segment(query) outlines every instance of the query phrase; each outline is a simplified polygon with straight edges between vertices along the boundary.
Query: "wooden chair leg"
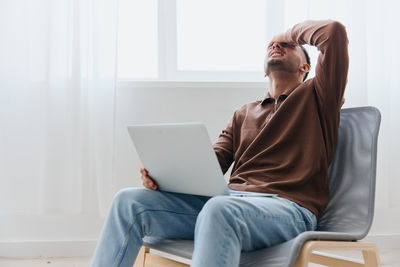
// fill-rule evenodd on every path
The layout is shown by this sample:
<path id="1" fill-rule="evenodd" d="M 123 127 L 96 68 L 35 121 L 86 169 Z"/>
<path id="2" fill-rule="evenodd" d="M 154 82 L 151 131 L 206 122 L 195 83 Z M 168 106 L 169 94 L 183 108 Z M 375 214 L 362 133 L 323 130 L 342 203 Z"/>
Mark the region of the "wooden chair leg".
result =
<path id="1" fill-rule="evenodd" d="M 134 265 L 134 267 L 145 267 L 145 258 L 147 253 L 149 253 L 149 248 L 142 246 L 141 249 L 140 249 L 135 262 Z"/>
<path id="2" fill-rule="evenodd" d="M 313 249 L 312 246 L 313 245 L 308 242 L 306 242 L 303 246 L 297 259 L 293 267 L 308 267 L 308 263 L 310 262 L 310 257 L 312 253 Z"/>
<path id="3" fill-rule="evenodd" d="M 367 249 L 363 249 L 362 252 L 364 259 L 365 267 L 370 267 L 381 266 L 380 258 L 375 244 L 371 244 L 371 247 Z"/>
<path id="4" fill-rule="evenodd" d="M 139 252 L 134 265 L 133 267 L 189 267 L 189 265 L 169 259 L 150 253 L 150 249 L 146 247 L 142 246 Z"/>
<path id="5" fill-rule="evenodd" d="M 302 249 L 293 267 L 307 267 L 309 262 L 311 262 L 327 266 L 348 267 L 380 267 L 381 265 L 379 255 L 375 244 L 373 243 L 360 242 L 338 241 L 309 241 L 304 244 Z M 364 259 L 364 262 L 352 259 L 324 253 L 318 252 L 312 252 L 316 250 L 349 250 L 362 251 Z"/>

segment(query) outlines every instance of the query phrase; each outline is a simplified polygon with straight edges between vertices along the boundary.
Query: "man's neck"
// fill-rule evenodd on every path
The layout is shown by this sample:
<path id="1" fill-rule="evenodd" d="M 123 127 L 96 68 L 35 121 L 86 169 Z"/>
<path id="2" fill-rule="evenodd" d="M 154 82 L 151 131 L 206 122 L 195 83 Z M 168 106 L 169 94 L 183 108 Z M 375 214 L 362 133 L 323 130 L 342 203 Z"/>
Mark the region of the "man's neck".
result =
<path id="1" fill-rule="evenodd" d="M 269 90 L 270 96 L 276 99 L 283 93 L 287 90 L 297 87 L 301 82 L 299 81 L 297 77 L 289 77 L 287 75 L 283 76 L 279 76 L 275 75 L 269 77 Z"/>

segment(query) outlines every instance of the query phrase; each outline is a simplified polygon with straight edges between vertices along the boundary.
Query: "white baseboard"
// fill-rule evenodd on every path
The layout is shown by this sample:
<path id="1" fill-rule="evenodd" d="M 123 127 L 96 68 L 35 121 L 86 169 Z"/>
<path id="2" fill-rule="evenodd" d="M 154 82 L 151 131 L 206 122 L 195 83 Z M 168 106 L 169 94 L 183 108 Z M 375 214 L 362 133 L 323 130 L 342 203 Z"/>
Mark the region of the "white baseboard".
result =
<path id="1" fill-rule="evenodd" d="M 378 248 L 381 249 L 399 249 L 400 251 L 400 234 L 373 234 L 369 235 L 365 238 L 363 240 L 376 243 Z"/>
<path id="2" fill-rule="evenodd" d="M 92 255 L 97 244 L 97 240 L 66 240 L 62 241 L 27 241 L 5 242 L 4 241 L 0 242 L 0 257 L 20 258 L 23 257 L 80 257 L 85 256 L 87 257 Z"/>
<path id="3" fill-rule="evenodd" d="M 66 240 L 64 241 L 26 241 L 6 242 L 4 241 L 0 242 L 0 257 L 10 257 L 14 258 L 29 257 L 89 257 L 93 254 L 97 241 L 98 240 Z M 376 234 L 368 236 L 363 240 L 376 243 L 379 249 L 400 249 L 400 234 L 395 234 L 375 235 Z"/>

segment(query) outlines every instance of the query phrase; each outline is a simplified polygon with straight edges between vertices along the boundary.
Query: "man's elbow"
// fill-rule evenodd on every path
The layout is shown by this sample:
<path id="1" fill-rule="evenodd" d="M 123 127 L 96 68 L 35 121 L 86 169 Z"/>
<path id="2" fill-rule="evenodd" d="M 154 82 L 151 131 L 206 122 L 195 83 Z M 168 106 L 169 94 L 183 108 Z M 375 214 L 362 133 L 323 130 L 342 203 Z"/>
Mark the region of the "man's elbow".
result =
<path id="1" fill-rule="evenodd" d="M 345 40 L 347 44 L 348 42 L 346 29 L 344 25 L 338 21 L 336 21 L 332 20 L 327 26 L 327 30 L 330 37 L 333 37 L 343 40 Z"/>

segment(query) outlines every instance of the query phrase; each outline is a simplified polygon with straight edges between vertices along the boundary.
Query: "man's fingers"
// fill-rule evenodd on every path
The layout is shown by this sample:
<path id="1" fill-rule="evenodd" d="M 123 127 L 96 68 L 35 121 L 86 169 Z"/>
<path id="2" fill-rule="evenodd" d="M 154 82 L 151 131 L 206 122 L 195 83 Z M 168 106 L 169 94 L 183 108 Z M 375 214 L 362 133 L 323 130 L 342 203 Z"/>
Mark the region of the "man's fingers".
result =
<path id="1" fill-rule="evenodd" d="M 157 185 L 156 185 L 152 182 L 144 182 L 143 186 L 144 184 L 144 188 L 145 187 L 149 189 L 155 190 L 157 189 Z"/>
<path id="2" fill-rule="evenodd" d="M 147 176 L 148 175 L 148 171 L 142 166 L 140 168 L 140 172 L 143 176 Z"/>
<path id="3" fill-rule="evenodd" d="M 142 182 L 144 187 L 149 188 L 147 189 L 157 190 L 158 186 L 157 185 L 148 174 L 148 171 L 143 167 L 145 166 L 140 166 L 140 170 Z"/>
<path id="4" fill-rule="evenodd" d="M 149 189 L 157 190 L 157 186 L 155 182 L 148 176 L 142 176 L 143 186 Z"/>
<path id="5" fill-rule="evenodd" d="M 144 183 L 145 182 L 151 181 L 152 183 L 152 179 L 148 176 L 146 175 L 142 175 L 141 177 Z"/>
<path id="6" fill-rule="evenodd" d="M 157 186 L 153 181 L 152 184 L 151 183 L 150 187 L 152 190 L 157 190 L 158 187 Z"/>
<path id="7" fill-rule="evenodd" d="M 152 182 L 147 178 L 143 178 L 143 185 L 146 187 L 150 187 L 152 184 Z"/>

